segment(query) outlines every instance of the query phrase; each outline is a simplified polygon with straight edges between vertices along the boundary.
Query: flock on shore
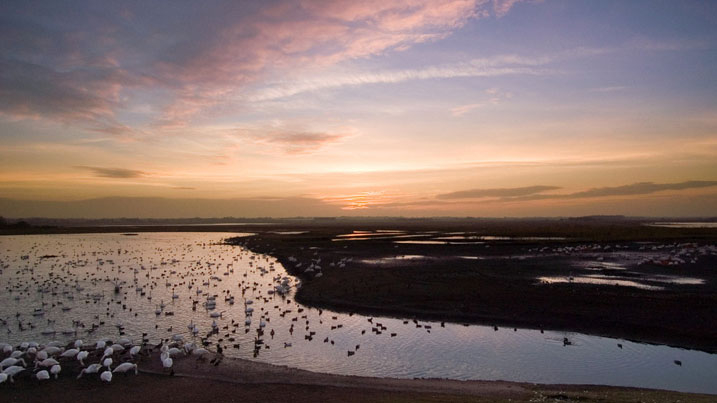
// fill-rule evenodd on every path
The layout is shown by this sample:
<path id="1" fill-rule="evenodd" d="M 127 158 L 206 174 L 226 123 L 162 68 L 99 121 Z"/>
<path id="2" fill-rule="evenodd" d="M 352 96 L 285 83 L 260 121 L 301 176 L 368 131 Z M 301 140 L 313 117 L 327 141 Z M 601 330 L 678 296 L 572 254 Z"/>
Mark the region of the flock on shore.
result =
<path id="1" fill-rule="evenodd" d="M 16 346 L 6 343 L 0 343 L 0 384 L 7 382 L 14 383 L 17 376 L 25 376 L 40 382 L 58 378 L 64 369 L 77 374 L 76 379 L 96 377 L 103 382 L 110 383 L 115 374 L 139 374 L 138 361 L 149 359 L 154 351 L 159 352 L 159 361 L 164 371 L 170 375 L 174 374 L 173 366 L 175 357 L 191 356 L 199 360 L 205 360 L 207 355 L 212 354 L 207 350 L 191 342 L 185 343 L 182 335 L 175 335 L 172 339 L 168 339 L 155 346 L 148 345 L 145 338 L 141 344 L 133 344 L 128 338 L 120 338 L 116 342 L 106 339 L 101 339 L 89 345 L 78 339 L 67 345 L 57 341 L 41 344 L 34 342 L 24 342 Z"/>

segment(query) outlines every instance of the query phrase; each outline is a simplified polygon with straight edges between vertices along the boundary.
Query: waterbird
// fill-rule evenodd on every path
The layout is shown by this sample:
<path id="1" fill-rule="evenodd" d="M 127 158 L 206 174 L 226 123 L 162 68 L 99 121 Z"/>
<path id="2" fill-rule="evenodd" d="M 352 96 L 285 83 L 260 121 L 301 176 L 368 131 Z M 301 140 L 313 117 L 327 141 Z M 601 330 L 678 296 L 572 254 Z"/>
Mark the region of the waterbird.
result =
<path id="1" fill-rule="evenodd" d="M 115 372 L 120 373 L 125 373 L 133 368 L 136 376 L 138 372 L 137 364 L 135 364 L 126 362 L 117 366 L 112 372 L 115 373 Z"/>
<path id="2" fill-rule="evenodd" d="M 65 358 L 70 358 L 74 357 L 79 353 L 79 349 L 75 348 L 71 349 L 69 349 L 64 352 L 60 355 L 60 357 Z"/>
<path id="3" fill-rule="evenodd" d="M 11 366 L 9 367 L 4 369 L 3 372 L 10 380 L 11 383 L 14 383 L 14 376 L 21 372 L 25 370 L 25 368 L 20 366 Z"/>
<path id="4" fill-rule="evenodd" d="M 58 363 L 57 365 L 53 365 L 50 370 L 50 372 L 53 376 L 54 374 L 55 379 L 57 379 L 59 374 L 61 371 L 61 367 Z"/>
<path id="5" fill-rule="evenodd" d="M 110 383 L 112 379 L 112 372 L 108 371 L 101 372 L 100 379 L 105 382 Z"/>
<path id="6" fill-rule="evenodd" d="M 21 362 L 23 367 L 27 365 L 26 364 L 25 361 L 21 358 L 17 358 L 9 357 L 0 362 L 0 369 L 7 367 L 12 366 L 18 363 L 19 362 Z"/>
<path id="7" fill-rule="evenodd" d="M 99 372 L 99 371 L 102 367 L 102 365 L 98 363 L 94 363 L 83 369 L 77 377 L 77 380 L 81 378 L 83 374 L 90 374 Z"/>
<path id="8" fill-rule="evenodd" d="M 39 381 L 46 380 L 50 379 L 50 375 L 47 370 L 41 370 L 35 374 L 35 376 L 38 380 Z"/>
<path id="9" fill-rule="evenodd" d="M 85 365 L 84 363 L 84 359 L 88 357 L 89 353 L 88 351 L 80 351 L 77 355 L 76 357 L 77 359 L 83 367 Z"/>

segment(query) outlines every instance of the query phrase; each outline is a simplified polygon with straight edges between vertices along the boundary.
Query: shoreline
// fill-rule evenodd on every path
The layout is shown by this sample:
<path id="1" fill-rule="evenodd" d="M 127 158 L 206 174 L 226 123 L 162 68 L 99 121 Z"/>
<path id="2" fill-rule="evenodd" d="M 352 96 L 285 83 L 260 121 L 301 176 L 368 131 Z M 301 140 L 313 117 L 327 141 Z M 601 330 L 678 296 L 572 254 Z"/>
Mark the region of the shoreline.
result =
<path id="1" fill-rule="evenodd" d="M 54 402 L 86 402 L 102 400 L 107 403 L 164 400 L 191 402 L 215 400 L 220 401 L 285 401 L 289 399 L 302 402 L 344 400 L 353 402 L 374 401 L 519 401 L 571 400 L 582 401 L 631 401 L 648 399 L 657 402 L 681 400 L 709 402 L 715 395 L 699 394 L 664 390 L 598 385 L 533 384 L 524 382 L 435 379 L 407 379 L 367 377 L 319 373 L 244 359 L 223 357 L 218 366 L 212 365 L 209 359 L 198 361 L 192 357 L 176 357 L 174 364 L 174 375 L 170 376 L 160 365 L 158 351 L 139 359 L 139 375 L 130 374 L 126 376 L 115 374 L 111 383 L 101 382 L 97 374 L 88 375 L 79 380 L 74 379 L 80 368 L 69 366 L 62 371 L 58 380 L 52 379 L 39 384 L 28 376 L 17 379 L 15 383 L 0 385 L 0 396 L 9 402 L 39 401 L 51 396 Z"/>

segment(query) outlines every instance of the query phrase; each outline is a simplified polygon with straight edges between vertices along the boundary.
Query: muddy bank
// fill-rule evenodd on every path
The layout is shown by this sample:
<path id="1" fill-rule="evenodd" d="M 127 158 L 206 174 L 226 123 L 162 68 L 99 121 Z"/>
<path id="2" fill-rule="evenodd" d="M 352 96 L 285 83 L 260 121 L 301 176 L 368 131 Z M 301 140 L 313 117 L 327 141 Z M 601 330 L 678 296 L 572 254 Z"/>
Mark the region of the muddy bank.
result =
<path id="1" fill-rule="evenodd" d="M 680 230 L 675 231 L 675 238 L 664 238 L 663 228 L 658 228 L 662 240 L 652 240 L 653 228 L 636 227 L 602 228 L 607 233 L 632 234 L 635 239 L 605 241 L 597 226 L 595 239 L 586 239 L 582 228 L 578 235 L 568 226 L 561 232 L 552 227 L 550 232 L 529 231 L 522 226 L 514 231 L 522 236 L 491 237 L 485 241 L 430 243 L 425 240 L 449 239 L 467 228 L 449 228 L 439 231 L 434 228 L 387 228 L 394 232 L 347 239 L 354 230 L 373 232 L 379 227 L 312 228 L 308 227 L 264 230 L 249 238 L 240 238 L 232 241 L 259 253 L 266 253 L 278 258 L 287 270 L 304 281 L 296 300 L 311 306 L 349 312 L 514 327 L 574 331 L 646 342 L 717 352 L 717 257 L 713 255 L 700 256 L 693 262 L 650 262 L 643 264 L 627 263 L 625 268 L 597 267 L 581 267 L 575 263 L 581 259 L 609 262 L 625 254 L 638 254 L 655 247 L 700 249 L 714 245 L 717 238 L 715 229 L 691 233 Z M 573 282 L 546 284 L 536 279 L 557 276 L 573 279 L 592 276 L 607 279 L 645 279 L 646 289 L 602 284 L 584 284 Z M 581 253 L 549 253 L 552 249 L 586 246 L 593 248 Z M 699 284 L 675 284 L 663 279 L 678 278 L 699 279 Z M 304 272 L 312 264 L 320 267 L 321 277 L 316 277 L 317 271 Z"/>

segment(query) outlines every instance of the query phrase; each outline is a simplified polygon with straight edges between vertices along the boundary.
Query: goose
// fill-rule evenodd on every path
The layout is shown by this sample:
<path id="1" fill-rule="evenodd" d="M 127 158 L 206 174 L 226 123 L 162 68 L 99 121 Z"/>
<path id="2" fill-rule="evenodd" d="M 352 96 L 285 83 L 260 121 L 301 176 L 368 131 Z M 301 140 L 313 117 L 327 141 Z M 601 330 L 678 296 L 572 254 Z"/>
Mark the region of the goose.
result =
<path id="1" fill-rule="evenodd" d="M 53 365 L 50 370 L 50 372 L 53 376 L 54 374 L 55 379 L 57 379 L 59 374 L 61 371 L 61 367 L 58 363 L 58 365 Z"/>
<path id="2" fill-rule="evenodd" d="M 102 367 L 99 363 L 94 363 L 83 369 L 77 377 L 77 380 L 81 378 L 83 374 L 88 374 L 97 373 Z"/>
<path id="3" fill-rule="evenodd" d="M 115 373 L 125 373 L 133 368 L 136 376 L 138 373 L 138 369 L 136 364 L 126 362 L 117 366 L 112 372 Z"/>
<path id="4" fill-rule="evenodd" d="M 101 372 L 100 379 L 105 382 L 110 383 L 112 379 L 112 372 L 108 371 Z"/>

